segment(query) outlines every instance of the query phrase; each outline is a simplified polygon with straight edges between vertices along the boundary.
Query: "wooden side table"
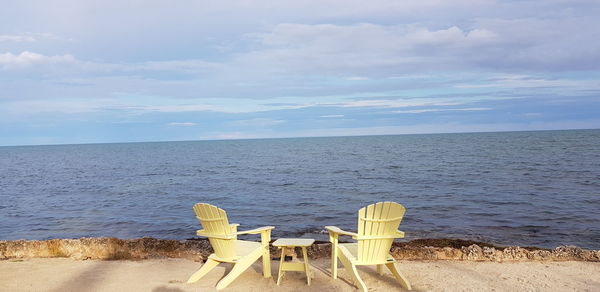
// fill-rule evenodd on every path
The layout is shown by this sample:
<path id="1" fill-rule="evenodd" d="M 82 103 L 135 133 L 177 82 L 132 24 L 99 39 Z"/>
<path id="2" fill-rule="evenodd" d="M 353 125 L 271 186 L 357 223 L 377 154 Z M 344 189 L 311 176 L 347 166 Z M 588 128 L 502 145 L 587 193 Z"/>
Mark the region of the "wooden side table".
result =
<path id="1" fill-rule="evenodd" d="M 307 247 L 314 243 L 314 239 L 298 238 L 281 238 L 274 241 L 272 245 L 282 249 L 281 258 L 279 268 L 277 284 L 278 286 L 286 271 L 305 271 L 307 278 L 307 284 L 310 285 L 311 281 L 311 275 L 308 262 L 307 251 Z M 293 249 L 296 247 L 301 247 L 302 249 L 304 262 L 285 262 L 285 255 L 286 249 Z"/>

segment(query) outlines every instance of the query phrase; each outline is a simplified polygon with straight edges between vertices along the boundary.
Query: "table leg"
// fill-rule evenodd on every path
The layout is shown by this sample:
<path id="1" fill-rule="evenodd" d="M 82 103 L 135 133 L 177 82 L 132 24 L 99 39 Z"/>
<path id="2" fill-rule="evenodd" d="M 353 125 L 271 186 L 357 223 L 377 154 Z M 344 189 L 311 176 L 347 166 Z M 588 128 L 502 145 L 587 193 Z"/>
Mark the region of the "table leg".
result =
<path id="1" fill-rule="evenodd" d="M 311 281 L 311 275 L 310 268 L 308 262 L 307 249 L 306 247 L 302 247 L 304 262 L 305 267 L 305 271 L 307 278 L 307 283 L 310 287 Z"/>
<path id="2" fill-rule="evenodd" d="M 285 258 L 285 251 L 286 247 L 281 247 L 281 255 L 279 268 L 278 275 L 277 285 L 279 285 L 282 278 L 285 272 L 284 273 L 283 269 Z"/>

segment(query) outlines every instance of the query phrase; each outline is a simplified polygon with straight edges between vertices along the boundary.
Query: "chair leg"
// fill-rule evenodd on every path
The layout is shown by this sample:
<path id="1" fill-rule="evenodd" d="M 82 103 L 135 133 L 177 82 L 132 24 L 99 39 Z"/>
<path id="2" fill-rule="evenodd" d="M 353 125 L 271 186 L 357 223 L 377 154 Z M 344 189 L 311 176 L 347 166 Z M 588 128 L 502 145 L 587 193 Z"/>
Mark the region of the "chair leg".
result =
<path id="1" fill-rule="evenodd" d="M 338 237 L 337 233 L 329 232 L 329 236 L 331 244 L 331 255 L 332 263 L 331 274 L 333 279 L 337 279 L 337 271 L 338 250 Z"/>
<path id="2" fill-rule="evenodd" d="M 332 245 L 332 257 L 331 255 L 332 261 L 332 277 L 333 279 L 337 279 L 338 261 L 338 252 L 337 247 Z"/>
<path id="3" fill-rule="evenodd" d="M 216 289 L 219 290 L 226 288 L 230 284 L 257 260 L 259 256 L 248 256 L 235 263 L 232 269 L 227 276 L 225 276 L 222 280 L 217 283 Z"/>
<path id="4" fill-rule="evenodd" d="M 388 269 L 389 269 L 396 279 L 402 286 L 408 290 L 412 290 L 412 288 L 408 280 L 399 270 L 396 262 L 391 262 L 393 263 L 387 263 L 386 265 Z"/>
<path id="5" fill-rule="evenodd" d="M 359 275 L 356 266 L 351 263 L 348 259 L 341 255 L 340 260 L 352 278 L 354 283 L 360 290 L 364 292 L 368 292 L 368 289 L 366 285 Z"/>
<path id="6" fill-rule="evenodd" d="M 197 281 L 207 274 L 210 271 L 220 263 L 210 258 L 202 265 L 202 267 L 197 271 L 191 275 L 187 282 L 188 283 L 192 283 Z"/>
<path id="7" fill-rule="evenodd" d="M 355 284 L 362 292 L 368 292 L 368 288 L 367 287 L 363 280 L 361 278 L 355 265 L 350 265 L 350 268 L 348 272 L 352 274 L 353 278 L 354 278 Z"/>
<path id="8" fill-rule="evenodd" d="M 271 230 L 266 230 L 268 231 L 261 232 L 261 245 L 263 249 L 262 257 L 263 263 L 263 275 L 266 279 L 267 278 L 271 277 L 271 259 L 270 255 L 269 244 L 271 237 Z"/>
<path id="9" fill-rule="evenodd" d="M 267 246 L 263 252 L 262 256 L 263 266 L 263 275 L 266 279 L 267 278 L 271 277 L 271 260 L 269 251 L 269 247 Z"/>
<path id="10" fill-rule="evenodd" d="M 383 268 L 383 264 L 379 264 L 381 265 L 377 265 L 377 271 L 379 275 L 383 275 L 384 273 Z"/>

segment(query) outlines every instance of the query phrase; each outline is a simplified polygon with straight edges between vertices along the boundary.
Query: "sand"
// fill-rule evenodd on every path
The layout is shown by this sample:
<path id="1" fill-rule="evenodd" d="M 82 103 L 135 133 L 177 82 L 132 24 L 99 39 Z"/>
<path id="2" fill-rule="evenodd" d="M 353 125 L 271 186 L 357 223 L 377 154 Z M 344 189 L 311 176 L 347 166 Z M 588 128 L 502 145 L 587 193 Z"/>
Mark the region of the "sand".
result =
<path id="1" fill-rule="evenodd" d="M 193 284 L 185 283 L 188 276 L 200 267 L 201 263 L 183 259 L 156 259 L 133 261 L 76 260 L 67 258 L 32 258 L 6 260 L 0 261 L 0 291 L 141 291 L 164 292 L 199 291 L 216 291 L 215 286 L 218 281 L 228 270 L 227 265 L 222 264 L 209 273 L 206 277 Z M 415 291 L 600 291 L 600 262 L 503 262 L 445 261 L 400 261 L 400 266 L 411 282 Z M 327 258 L 310 261 L 314 274 L 312 285 L 307 287 L 305 275 L 300 272 L 288 272 L 279 287 L 275 283 L 278 265 L 277 260 L 272 263 L 273 278 L 263 278 L 260 261 L 245 272 L 224 291 L 358 291 L 351 283 L 344 269 L 340 269 L 340 277 L 337 281 L 330 278 L 329 269 L 330 262 Z M 403 291 L 388 272 L 380 277 L 372 267 L 360 267 L 360 273 L 371 291 Z"/>

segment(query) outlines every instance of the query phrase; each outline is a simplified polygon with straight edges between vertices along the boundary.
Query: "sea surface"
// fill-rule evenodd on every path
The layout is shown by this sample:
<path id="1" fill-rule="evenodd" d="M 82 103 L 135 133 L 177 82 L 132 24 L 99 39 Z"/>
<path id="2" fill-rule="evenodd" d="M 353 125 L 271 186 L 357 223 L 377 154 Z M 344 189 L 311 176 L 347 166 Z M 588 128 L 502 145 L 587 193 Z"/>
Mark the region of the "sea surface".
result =
<path id="1" fill-rule="evenodd" d="M 310 237 L 325 240 L 324 225 L 334 225 L 350 230 L 356 230 L 357 210 L 367 204 L 387 200 L 402 203 L 408 209 L 400 229 L 406 232 L 407 239 L 426 238 L 458 238 L 484 241 L 502 245 L 536 246 L 550 248 L 560 245 L 573 245 L 600 250 L 600 130 L 553 131 L 413 135 L 176 142 L 0 147 L 0 240 L 67 238 L 111 236 L 122 238 L 151 237 L 177 239 L 193 238 L 199 226 L 191 207 L 198 202 L 208 202 L 227 210 L 231 222 L 242 224 L 241 230 L 267 225 L 277 226 L 272 237 Z"/>

